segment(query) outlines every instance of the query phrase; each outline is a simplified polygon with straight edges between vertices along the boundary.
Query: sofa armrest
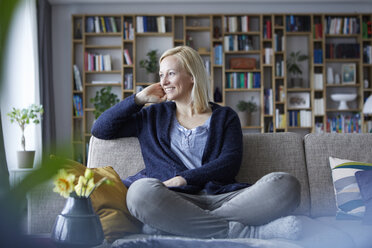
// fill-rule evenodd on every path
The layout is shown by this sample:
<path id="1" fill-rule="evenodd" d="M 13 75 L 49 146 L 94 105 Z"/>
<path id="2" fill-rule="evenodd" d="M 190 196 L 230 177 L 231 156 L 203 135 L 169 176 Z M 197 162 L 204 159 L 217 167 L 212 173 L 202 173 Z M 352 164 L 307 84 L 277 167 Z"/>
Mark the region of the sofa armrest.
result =
<path id="1" fill-rule="evenodd" d="M 30 191 L 27 196 L 28 200 L 28 234 L 40 234 L 51 233 L 54 224 L 57 216 L 60 214 L 65 204 L 66 199 L 61 196 L 53 191 L 54 186 L 51 180 L 39 185 Z"/>

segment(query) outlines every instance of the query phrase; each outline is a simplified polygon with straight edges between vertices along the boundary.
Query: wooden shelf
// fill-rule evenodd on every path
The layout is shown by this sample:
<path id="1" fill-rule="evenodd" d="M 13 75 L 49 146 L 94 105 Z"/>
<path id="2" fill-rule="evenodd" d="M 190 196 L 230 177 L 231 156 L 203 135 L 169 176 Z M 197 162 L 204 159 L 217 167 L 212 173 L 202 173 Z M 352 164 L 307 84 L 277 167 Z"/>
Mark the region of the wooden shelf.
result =
<path id="1" fill-rule="evenodd" d="M 121 99 L 129 96 L 137 91 L 136 86 L 146 87 L 154 83 L 147 81 L 137 66 L 145 51 L 159 48 L 165 50 L 164 44 L 159 44 L 162 36 L 170 40 L 171 46 L 188 45 L 193 46 L 197 51 L 203 47 L 205 52 L 199 52 L 204 61 L 209 61 L 210 79 L 212 93 L 217 87 L 221 90 L 222 100 L 220 104 L 236 109 L 236 101 L 253 96 L 259 107 L 258 116 L 260 125 L 242 128 L 251 132 L 268 132 L 267 127 L 272 125 L 274 132 L 292 131 L 297 132 L 316 132 L 315 123 L 322 123 L 326 129 L 327 120 L 330 116 L 347 115 L 356 112 L 360 112 L 363 107 L 363 97 L 372 93 L 372 88 L 363 89 L 363 81 L 366 76 L 372 83 L 372 64 L 363 63 L 362 51 L 360 54 L 361 58 L 326 58 L 325 45 L 331 43 L 337 44 L 344 42 L 358 44 L 362 48 L 372 43 L 372 38 L 362 38 L 362 34 L 322 34 L 321 38 L 314 38 L 313 33 L 316 24 L 320 24 L 325 28 L 327 17 L 356 17 L 362 24 L 362 18 L 368 17 L 368 21 L 372 18 L 371 14 L 339 13 L 324 14 L 313 13 L 290 14 L 291 15 L 309 17 L 311 31 L 301 32 L 286 31 L 286 18 L 289 14 L 204 14 L 200 15 L 172 14 L 141 14 L 132 14 L 98 15 L 116 18 L 118 32 L 97 33 L 93 32 L 85 33 L 86 17 L 97 15 L 87 14 L 72 15 L 72 37 L 80 37 L 73 34 L 77 23 L 83 27 L 82 39 L 72 39 L 72 65 L 77 64 L 80 70 L 83 84 L 83 91 L 72 90 L 72 95 L 81 97 L 83 106 L 84 116 L 75 116 L 72 112 L 72 134 L 81 133 L 83 138 L 73 155 L 81 153 L 86 163 L 86 146 L 90 136 L 90 130 L 93 120 L 93 108 L 88 99 L 94 94 L 98 87 L 111 86 L 114 93 Z M 310 88 L 288 88 L 288 73 L 284 67 L 284 76 L 276 76 L 276 62 L 282 62 L 294 48 L 287 46 L 289 38 L 293 41 L 307 39 L 300 47 L 304 47 L 310 57 L 307 61 L 307 66 L 303 68 L 308 76 L 305 80 Z M 338 92 L 342 93 L 352 90 L 358 93 L 357 103 L 360 108 L 348 110 L 327 109 L 323 115 L 314 115 L 314 99 L 322 98 L 325 107 L 331 93 Z M 340 76 L 342 63 L 356 63 L 356 84 L 346 84 L 330 85 L 326 84 L 327 68 L 331 65 Z M 85 71 L 84 60 L 84 52 L 99 53 L 105 54 L 107 49 L 111 57 L 113 71 Z M 249 72 L 260 74 L 260 88 L 226 88 L 227 77 L 231 73 L 246 73 Z M 136 32 L 137 16 L 165 16 L 167 32 Z M 289 127 L 289 111 L 304 110 L 311 112 L 311 127 Z M 248 16 L 250 21 L 249 32 L 242 32 L 241 24 L 236 28 L 237 32 L 226 32 L 225 18 Z M 229 59 L 234 57 L 245 58 L 255 58 L 257 62 L 257 69 L 230 69 Z M 310 108 L 288 108 L 288 93 L 296 93 L 308 97 Z M 271 21 L 272 35 L 279 34 L 283 36 L 283 51 L 274 51 L 277 40 L 273 37 L 267 40 L 265 32 L 266 21 Z M 265 114 L 265 103 L 268 88 L 272 90 L 272 106 L 273 114 Z M 323 89 L 314 89 L 313 83 L 314 79 L 313 73 L 323 74 Z M 244 38 L 238 42 L 234 42 L 234 51 L 225 51 L 226 39 L 231 37 L 235 39 Z M 129 39 L 128 33 L 123 29 L 123 21 L 127 21 L 133 24 L 133 38 Z M 315 49 L 322 49 L 322 63 L 314 63 L 313 55 Z M 265 64 L 265 48 L 273 48 L 273 53 L 270 64 Z M 124 49 L 128 49 L 133 62 L 132 66 L 124 64 L 125 60 L 123 55 Z M 216 46 L 222 46 L 221 60 L 222 64 L 215 64 Z M 126 82 L 128 73 L 133 75 L 132 89 L 126 89 Z M 286 118 L 286 126 L 282 128 L 277 128 L 277 118 Z M 105 84 L 90 84 L 93 80 L 100 81 L 104 80 L 121 83 Z M 154 38 L 154 42 L 149 45 L 143 43 L 141 37 L 148 39 Z M 72 70 L 71 83 L 72 89 L 76 89 L 74 78 L 74 72 Z M 277 101 L 280 92 L 285 101 Z M 280 116 L 275 113 L 279 108 Z M 252 50 L 244 50 L 247 46 Z M 215 32 L 218 27 L 218 36 Z"/>
<path id="2" fill-rule="evenodd" d="M 333 109 L 326 109 L 326 112 L 359 112 L 362 110 L 358 109 L 349 109 L 345 110 Z"/>
<path id="3" fill-rule="evenodd" d="M 121 46 L 109 46 L 93 45 L 85 45 L 85 48 L 88 49 L 121 49 Z"/>
<path id="4" fill-rule="evenodd" d="M 121 74 L 121 70 L 113 70 L 111 71 L 85 71 L 86 74 Z"/>

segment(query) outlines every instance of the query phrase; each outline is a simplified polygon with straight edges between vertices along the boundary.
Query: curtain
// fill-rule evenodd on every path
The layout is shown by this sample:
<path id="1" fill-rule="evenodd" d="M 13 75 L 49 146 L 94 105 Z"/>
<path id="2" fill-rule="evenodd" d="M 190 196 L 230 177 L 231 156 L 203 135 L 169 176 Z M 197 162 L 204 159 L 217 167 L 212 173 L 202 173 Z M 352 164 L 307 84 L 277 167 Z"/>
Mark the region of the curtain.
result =
<path id="1" fill-rule="evenodd" d="M 0 114 L 0 176 L 1 174 L 0 181 L 0 200 L 9 190 L 9 173 L 8 169 L 7 164 L 5 153 L 2 128 L 1 116 L 1 112 Z"/>
<path id="2" fill-rule="evenodd" d="M 37 12 L 38 34 L 39 69 L 40 91 L 40 101 L 44 108 L 44 112 L 42 124 L 42 142 L 43 146 L 42 151 L 43 156 L 51 153 L 55 153 L 56 146 L 55 142 L 56 138 L 55 111 L 53 85 L 52 62 L 52 50 L 51 27 L 52 20 L 51 19 L 51 6 L 47 0 L 37 0 Z"/>

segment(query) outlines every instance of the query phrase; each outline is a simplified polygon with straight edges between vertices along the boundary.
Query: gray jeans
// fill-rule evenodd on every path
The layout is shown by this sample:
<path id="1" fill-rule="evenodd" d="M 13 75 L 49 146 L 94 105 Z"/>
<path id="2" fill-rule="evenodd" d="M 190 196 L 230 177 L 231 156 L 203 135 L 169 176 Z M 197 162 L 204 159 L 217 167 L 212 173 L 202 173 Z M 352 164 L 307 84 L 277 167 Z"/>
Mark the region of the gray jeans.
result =
<path id="1" fill-rule="evenodd" d="M 260 225 L 265 224 L 277 218 L 290 214 L 300 204 L 300 184 L 298 180 L 290 174 L 281 172 L 274 172 L 263 177 L 250 187 L 236 191 L 222 194 L 214 195 L 202 194 L 194 195 L 176 192 L 169 190 L 161 181 L 151 178 L 140 179 L 133 183 L 128 190 L 127 195 L 127 206 L 132 215 L 144 223 L 168 233 L 193 237 L 208 238 L 212 237 L 219 238 L 223 238 L 227 237 L 230 221 L 236 221 L 246 225 Z"/>

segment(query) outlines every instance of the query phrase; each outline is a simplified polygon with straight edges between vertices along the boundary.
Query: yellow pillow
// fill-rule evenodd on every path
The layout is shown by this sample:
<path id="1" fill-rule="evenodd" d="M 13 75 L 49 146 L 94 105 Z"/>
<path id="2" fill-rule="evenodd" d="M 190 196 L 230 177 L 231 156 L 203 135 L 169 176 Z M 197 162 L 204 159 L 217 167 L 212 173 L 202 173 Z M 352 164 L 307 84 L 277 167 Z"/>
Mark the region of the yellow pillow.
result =
<path id="1" fill-rule="evenodd" d="M 91 168 L 94 173 L 94 182 L 98 182 L 101 178 L 106 177 L 111 180 L 114 184 L 112 185 L 103 184 L 94 190 L 90 197 L 94 210 L 99 216 L 105 237 L 106 240 L 111 243 L 117 239 L 122 238 L 125 234 L 132 233 L 139 233 L 141 225 L 139 221 L 132 216 L 126 206 L 126 199 L 127 189 L 121 180 L 119 176 L 111 166 L 105 166 L 107 167 Z M 66 159 L 65 168 L 68 173 L 72 173 L 76 175 L 76 184 L 80 175 L 84 175 L 86 167 L 78 162 Z"/>

